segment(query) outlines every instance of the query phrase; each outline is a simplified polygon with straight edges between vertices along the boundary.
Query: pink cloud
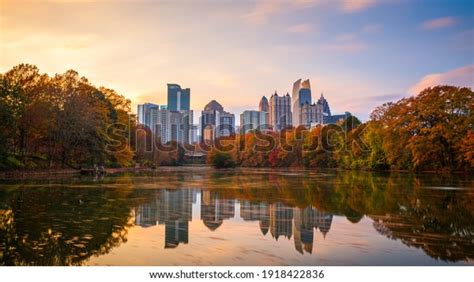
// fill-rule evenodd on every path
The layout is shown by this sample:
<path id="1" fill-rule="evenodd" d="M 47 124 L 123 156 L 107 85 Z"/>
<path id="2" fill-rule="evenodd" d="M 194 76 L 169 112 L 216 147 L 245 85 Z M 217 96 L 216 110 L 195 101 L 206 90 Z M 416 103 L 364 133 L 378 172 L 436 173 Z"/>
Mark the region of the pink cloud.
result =
<path id="1" fill-rule="evenodd" d="M 467 87 L 474 88 L 474 65 L 469 65 L 461 68 L 454 69 L 444 73 L 439 73 L 429 74 L 425 76 L 418 82 L 409 89 L 409 94 L 416 95 L 424 89 L 428 87 L 432 87 L 438 85 L 451 85 L 461 87 Z"/>
<path id="2" fill-rule="evenodd" d="M 341 4 L 342 5 L 341 7 L 344 12 L 352 13 L 354 12 L 358 12 L 364 10 L 377 4 L 375 0 L 343 0 Z"/>
<path id="3" fill-rule="evenodd" d="M 313 29 L 311 25 L 306 23 L 307 24 L 300 24 L 291 26 L 286 29 L 287 32 L 294 33 L 308 33 L 312 31 Z"/>
<path id="4" fill-rule="evenodd" d="M 442 18 L 438 18 L 426 21 L 422 23 L 421 27 L 426 30 L 429 30 L 438 29 L 451 26 L 455 24 L 456 22 L 455 18 L 451 17 L 440 17 Z"/>
<path id="5" fill-rule="evenodd" d="M 290 11 L 299 10 L 311 7 L 320 4 L 324 3 L 324 1 L 318 0 L 296 0 L 290 1 L 268 0 L 258 0 L 255 4 L 251 10 L 243 16 L 244 21 L 249 24 L 259 25 L 267 22 L 268 18 L 274 15 L 279 14 Z"/>

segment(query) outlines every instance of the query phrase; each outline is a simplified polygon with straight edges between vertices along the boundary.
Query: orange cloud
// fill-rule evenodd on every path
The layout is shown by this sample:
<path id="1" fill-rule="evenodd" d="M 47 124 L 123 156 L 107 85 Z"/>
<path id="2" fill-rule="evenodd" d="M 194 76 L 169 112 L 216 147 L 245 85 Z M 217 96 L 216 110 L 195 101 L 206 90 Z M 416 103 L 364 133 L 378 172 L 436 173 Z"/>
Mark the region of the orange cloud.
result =
<path id="1" fill-rule="evenodd" d="M 320 0 L 297 0 L 289 1 L 267 0 L 261 0 L 256 2 L 256 3 L 250 12 L 242 16 L 246 23 L 253 24 L 261 24 L 265 23 L 270 16 L 285 12 L 287 11 L 298 10 L 314 6 L 325 1 Z"/>
<path id="2" fill-rule="evenodd" d="M 474 88 L 474 65 L 470 65 L 460 68 L 454 69 L 444 73 L 439 73 L 429 74 L 423 77 L 419 82 L 414 85 L 409 89 L 409 94 L 416 95 L 424 89 L 428 87 L 432 87 L 438 85 L 450 85 L 462 87 L 467 87 Z"/>
<path id="3" fill-rule="evenodd" d="M 440 17 L 442 18 L 438 18 L 426 21 L 422 23 L 421 27 L 426 30 L 429 30 L 438 29 L 451 26 L 455 24 L 456 22 L 455 18 L 451 17 Z"/>

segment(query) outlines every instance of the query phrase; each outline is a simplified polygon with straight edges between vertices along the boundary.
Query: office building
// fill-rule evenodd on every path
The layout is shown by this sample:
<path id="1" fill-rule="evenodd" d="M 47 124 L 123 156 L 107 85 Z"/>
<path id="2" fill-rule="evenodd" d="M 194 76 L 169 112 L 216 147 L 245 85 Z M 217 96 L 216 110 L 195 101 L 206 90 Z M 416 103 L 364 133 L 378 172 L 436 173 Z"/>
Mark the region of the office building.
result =
<path id="1" fill-rule="evenodd" d="M 189 88 L 183 89 L 177 84 L 167 84 L 167 94 L 168 94 L 167 98 L 168 100 L 167 109 L 173 111 L 189 111 L 190 109 L 190 90 Z"/>
<path id="2" fill-rule="evenodd" d="M 155 125 L 153 117 L 155 115 L 156 117 L 156 112 L 159 108 L 161 106 L 154 104 L 150 103 L 146 103 L 144 104 L 138 105 L 137 110 L 137 115 L 138 123 L 145 126 L 151 130 L 153 133 L 155 129 Z"/>
<path id="3" fill-rule="evenodd" d="M 249 131 L 259 129 L 257 130 L 262 130 L 266 128 L 265 126 L 267 123 L 266 116 L 267 118 L 267 112 L 249 110 L 245 110 L 240 116 L 240 133 L 243 134 L 247 133 Z"/>
<path id="4" fill-rule="evenodd" d="M 292 126 L 291 100 L 291 96 L 287 93 L 286 95 L 280 96 L 275 92 L 270 98 L 269 109 L 270 113 L 269 115 L 270 121 L 270 125 L 274 131 L 279 131 L 288 128 Z"/>
<path id="5" fill-rule="evenodd" d="M 160 139 L 159 140 L 163 145 L 171 141 L 175 141 L 181 143 L 191 143 L 191 126 L 193 122 L 193 111 L 186 110 L 180 111 L 173 111 L 164 107 L 148 103 L 142 105 L 138 105 L 138 123 L 143 125 L 150 129 L 150 130 L 154 135 L 155 140 Z"/>
<path id="6" fill-rule="evenodd" d="M 293 85 L 292 100 L 292 125 L 296 127 L 303 125 L 301 114 L 301 110 L 303 105 L 312 103 L 310 82 L 309 79 L 303 81 L 299 78 Z"/>
<path id="7" fill-rule="evenodd" d="M 319 104 L 322 106 L 324 116 L 331 116 L 331 113 L 328 101 L 327 101 L 323 95 L 323 93 L 321 93 L 321 95 L 317 102 Z"/>
<path id="8" fill-rule="evenodd" d="M 317 125 L 323 124 L 324 122 L 323 109 L 321 105 L 316 103 L 311 104 L 307 103 L 306 103 L 300 108 L 301 113 L 300 118 L 300 125 L 302 125 L 309 129 Z"/>
<path id="9" fill-rule="evenodd" d="M 211 141 L 217 138 L 225 136 L 229 136 L 235 133 L 235 118 L 234 114 L 225 111 L 221 104 L 214 100 L 213 100 L 207 104 L 201 114 L 200 122 L 201 130 L 201 141 Z"/>

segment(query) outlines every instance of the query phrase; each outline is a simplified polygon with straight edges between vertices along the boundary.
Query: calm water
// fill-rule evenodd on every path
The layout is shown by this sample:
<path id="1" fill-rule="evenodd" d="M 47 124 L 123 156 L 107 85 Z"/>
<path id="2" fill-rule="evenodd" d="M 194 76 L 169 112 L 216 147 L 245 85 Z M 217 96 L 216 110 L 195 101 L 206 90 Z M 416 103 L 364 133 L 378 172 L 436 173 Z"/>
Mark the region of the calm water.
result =
<path id="1" fill-rule="evenodd" d="M 474 265 L 474 180 L 465 176 L 390 174 L 383 175 L 367 173 L 253 170 L 227 171 L 193 168 L 183 168 L 152 173 L 114 175 L 99 179 L 88 177 L 77 177 L 66 179 L 0 182 L 0 265 Z"/>

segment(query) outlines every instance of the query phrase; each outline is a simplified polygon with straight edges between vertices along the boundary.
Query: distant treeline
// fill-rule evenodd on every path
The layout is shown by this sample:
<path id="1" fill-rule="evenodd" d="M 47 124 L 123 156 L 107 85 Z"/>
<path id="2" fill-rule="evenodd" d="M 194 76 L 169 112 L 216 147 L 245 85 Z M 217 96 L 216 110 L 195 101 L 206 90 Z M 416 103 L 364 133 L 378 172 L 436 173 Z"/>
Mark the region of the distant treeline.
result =
<path id="1" fill-rule="evenodd" d="M 368 122 L 362 124 L 355 116 L 349 116 L 338 124 L 315 127 L 309 131 L 304 128 L 292 128 L 280 133 L 271 132 L 267 133 L 253 132 L 231 138 L 222 139 L 208 156 L 208 162 L 217 167 L 247 166 L 252 167 L 298 167 L 321 168 L 370 169 L 378 170 L 387 169 L 412 170 L 472 170 L 474 166 L 474 96 L 471 89 L 448 86 L 438 86 L 433 88 L 428 88 L 415 96 L 403 99 L 395 103 L 388 103 L 376 108 L 372 113 Z"/>
<path id="2" fill-rule="evenodd" d="M 196 148 L 174 142 L 164 145 L 154 143 L 161 138 L 154 138 L 149 129 L 137 125 L 135 116 L 131 115 L 130 106 L 131 102 L 111 89 L 95 86 L 72 70 L 51 77 L 46 74 L 41 74 L 36 66 L 21 64 L 0 76 L 0 170 L 71 167 L 76 168 L 101 164 L 110 167 L 132 166 L 137 163 L 148 166 L 171 165 L 182 165 L 186 160 L 185 151 L 205 151 L 208 156 L 207 161 L 217 167 L 245 166 L 250 167 L 298 167 L 321 168 L 430 170 L 472 170 L 474 166 L 474 96 L 471 89 L 446 86 L 427 88 L 418 95 L 382 105 L 374 110 L 368 122 L 362 123 L 353 115 L 335 125 L 318 126 L 308 131 L 303 127 L 289 129 L 282 132 L 262 132 L 256 131 L 217 140 L 213 145 L 203 144 Z"/>

